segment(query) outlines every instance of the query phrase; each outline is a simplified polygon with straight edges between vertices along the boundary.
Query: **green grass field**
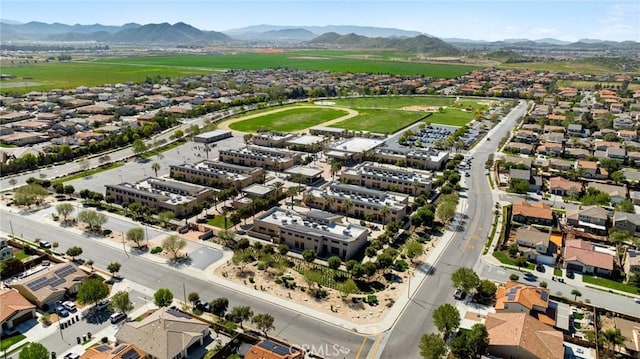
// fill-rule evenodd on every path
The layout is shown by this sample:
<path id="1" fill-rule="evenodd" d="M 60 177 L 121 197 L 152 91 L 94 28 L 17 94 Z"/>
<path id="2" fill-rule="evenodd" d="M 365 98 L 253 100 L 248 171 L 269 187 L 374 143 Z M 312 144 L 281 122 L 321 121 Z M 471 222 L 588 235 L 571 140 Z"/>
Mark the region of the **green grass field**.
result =
<path id="1" fill-rule="evenodd" d="M 356 131 L 367 131 L 375 133 L 388 134 L 394 133 L 403 128 L 419 120 L 426 113 L 408 111 L 394 110 L 368 109 L 358 108 L 359 115 L 344 121 L 339 122 L 331 126 Z"/>
<path id="2" fill-rule="evenodd" d="M 209 74 L 212 70 L 191 68 L 183 66 L 158 66 L 152 65 L 144 66 L 121 64 L 111 64 L 95 62 L 65 62 L 61 63 L 36 64 L 13 66 L 3 66 L 3 73 L 7 73 L 17 77 L 13 79 L 0 81 L 1 92 L 12 92 L 21 93 L 38 90 L 42 91 L 57 88 L 74 88 L 80 86 L 97 86 L 109 83 L 111 84 L 128 81 L 141 82 L 148 77 L 160 76 L 165 77 L 176 77 L 197 74 Z"/>
<path id="3" fill-rule="evenodd" d="M 386 73 L 402 75 L 421 75 L 442 78 L 451 78 L 474 70 L 481 67 L 466 65 L 410 62 L 389 60 L 394 57 L 386 55 L 379 57 L 374 57 L 373 52 L 367 52 L 372 58 L 365 58 L 361 56 L 362 52 L 338 51 L 326 51 L 316 50 L 311 52 L 303 51 L 298 51 L 274 53 L 248 53 L 205 55 L 156 56 L 104 59 L 97 62 L 114 64 L 155 66 L 184 67 L 214 69 L 259 69 L 283 67 L 307 70 L 320 70 L 344 72 L 373 73 Z"/>
<path id="4" fill-rule="evenodd" d="M 338 105 L 355 109 L 366 108 L 389 109 L 401 109 L 408 106 L 453 106 L 456 99 L 455 97 L 421 96 L 415 96 L 411 97 L 407 96 L 390 96 L 386 97 L 367 97 L 331 100 Z M 479 106 L 477 99 L 469 99 L 461 98 L 460 101 L 463 105 L 476 107 Z"/>
<path id="5" fill-rule="evenodd" d="M 431 123 L 436 124 L 441 124 L 453 126 L 463 126 L 468 123 L 472 120 L 474 116 L 474 112 L 468 112 L 457 109 L 447 109 L 442 112 L 436 112 L 431 116 L 425 120 Z"/>
<path id="6" fill-rule="evenodd" d="M 524 70 L 543 71 L 574 72 L 596 74 L 602 74 L 611 73 L 612 70 L 606 67 L 597 64 L 585 63 L 574 61 L 554 61 L 552 62 L 533 62 L 511 63 L 504 63 L 499 65 L 498 68 L 505 69 L 515 69 Z"/>
<path id="7" fill-rule="evenodd" d="M 321 107 L 317 108 L 292 108 L 287 110 L 250 119 L 234 123 L 229 126 L 233 130 L 244 132 L 257 132 L 258 129 L 263 128 L 273 131 L 286 132 L 292 132 L 299 131 L 338 118 L 347 114 L 346 111 Z"/>

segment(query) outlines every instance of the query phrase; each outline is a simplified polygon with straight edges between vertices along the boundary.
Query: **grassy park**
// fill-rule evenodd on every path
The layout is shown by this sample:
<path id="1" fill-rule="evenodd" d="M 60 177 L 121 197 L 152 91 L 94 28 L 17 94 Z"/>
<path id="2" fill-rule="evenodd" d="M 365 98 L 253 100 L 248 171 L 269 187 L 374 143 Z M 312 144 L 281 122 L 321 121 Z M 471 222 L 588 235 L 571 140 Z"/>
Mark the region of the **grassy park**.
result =
<path id="1" fill-rule="evenodd" d="M 336 127 L 354 131 L 367 131 L 375 133 L 390 134 L 395 132 L 417 121 L 426 114 L 423 113 L 397 110 L 367 109 L 360 109 L 356 109 L 359 113 L 356 117 L 336 123 L 331 127 Z"/>
<path id="2" fill-rule="evenodd" d="M 347 114 L 346 111 L 335 109 L 319 107 L 317 108 L 299 108 L 293 107 L 283 111 L 249 119 L 231 124 L 230 128 L 237 131 L 246 132 L 256 132 L 260 129 L 267 129 L 272 131 L 289 132 L 299 131 L 338 118 Z"/>

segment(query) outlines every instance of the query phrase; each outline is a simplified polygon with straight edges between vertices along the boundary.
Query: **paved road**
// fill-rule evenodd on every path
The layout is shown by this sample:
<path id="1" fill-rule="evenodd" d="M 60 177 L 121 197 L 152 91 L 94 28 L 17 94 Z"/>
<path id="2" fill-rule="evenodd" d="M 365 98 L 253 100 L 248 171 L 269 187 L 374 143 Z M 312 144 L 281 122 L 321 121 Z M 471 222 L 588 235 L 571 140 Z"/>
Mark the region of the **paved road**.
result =
<path id="1" fill-rule="evenodd" d="M 526 105 L 524 101 L 506 116 L 504 120 L 489 133 L 492 141 L 482 140 L 476 148 L 470 152 L 474 154 L 470 178 L 466 176 L 467 198 L 461 198 L 463 206 L 467 206 L 464 228 L 455 234 L 448 246 L 433 267 L 431 275 L 426 278 L 410 303 L 391 329 L 382 340 L 376 357 L 387 358 L 420 358 L 418 347 L 421 334 L 437 331 L 432 321 L 432 311 L 444 302 L 454 304 L 450 275 L 459 267 L 476 267 L 480 265 L 480 255 L 492 224 L 494 200 L 491 190 L 485 175 L 484 165 L 489 155 L 495 153 L 500 139 L 506 135 L 515 125 L 517 120 L 526 112 Z"/>
<path id="2" fill-rule="evenodd" d="M 94 259 L 95 266 L 103 268 L 113 261 L 123 264 L 120 273 L 126 278 L 143 286 L 156 289 L 162 287 L 169 288 L 177 298 L 183 298 L 183 292 L 198 292 L 202 298 L 209 300 L 219 297 L 228 297 L 231 306 L 242 305 L 249 305 L 255 313 L 269 313 L 276 318 L 275 329 L 270 334 L 298 345 L 305 345 L 330 350 L 333 345 L 338 345 L 350 353 L 339 355 L 346 358 L 355 358 L 358 352 L 367 353 L 373 344 L 373 340 L 364 340 L 363 336 L 348 330 L 293 312 L 289 308 L 277 306 L 253 296 L 242 294 L 205 280 L 191 276 L 191 273 L 168 267 L 131 254 L 127 256 L 123 251 L 114 248 L 97 240 L 74 234 L 53 225 L 36 221 L 37 218 L 10 213 L 3 211 L 0 216 L 0 228 L 7 232 L 12 232 L 30 240 L 37 238 L 60 242 L 59 250 L 64 251 L 71 246 L 78 245 L 83 248 L 83 258 Z"/>

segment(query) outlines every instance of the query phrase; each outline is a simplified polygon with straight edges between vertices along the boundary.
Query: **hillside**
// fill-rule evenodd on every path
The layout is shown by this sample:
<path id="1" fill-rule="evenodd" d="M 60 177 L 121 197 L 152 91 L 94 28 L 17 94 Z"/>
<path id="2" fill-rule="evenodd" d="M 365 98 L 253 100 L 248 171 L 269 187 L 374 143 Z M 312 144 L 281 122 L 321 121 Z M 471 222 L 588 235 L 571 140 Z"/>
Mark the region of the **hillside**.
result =
<path id="1" fill-rule="evenodd" d="M 368 26 L 342 25 L 310 26 L 288 26 L 264 25 L 256 25 L 222 31 L 226 34 L 234 38 L 253 39 L 261 34 L 266 32 L 290 29 L 302 29 L 310 32 L 314 34 L 322 34 L 332 32 L 342 35 L 353 33 L 364 36 L 373 37 L 413 37 L 421 34 L 421 32 L 404 30 L 400 29 Z"/>
<path id="2" fill-rule="evenodd" d="M 372 38 L 351 33 L 352 34 L 342 35 L 333 32 L 322 34 L 307 43 L 317 45 L 357 48 L 364 49 L 379 49 L 418 53 L 425 53 L 442 56 L 458 55 L 462 52 L 455 47 L 437 38 L 421 35 L 410 38 Z"/>

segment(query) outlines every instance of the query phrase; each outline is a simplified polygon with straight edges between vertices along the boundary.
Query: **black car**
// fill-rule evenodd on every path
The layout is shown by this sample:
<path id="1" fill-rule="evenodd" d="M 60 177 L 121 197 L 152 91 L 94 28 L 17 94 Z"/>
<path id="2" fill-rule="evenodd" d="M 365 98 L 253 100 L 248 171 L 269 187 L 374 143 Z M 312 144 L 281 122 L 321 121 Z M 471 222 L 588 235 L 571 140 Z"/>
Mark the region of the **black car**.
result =
<path id="1" fill-rule="evenodd" d="M 530 281 L 535 281 L 537 278 L 538 277 L 533 274 L 528 272 L 523 275 L 523 276 L 525 280 Z"/>
<path id="2" fill-rule="evenodd" d="M 566 277 L 572 279 L 574 278 L 574 273 L 571 271 L 567 271 L 566 273 Z"/>
<path id="3" fill-rule="evenodd" d="M 544 265 L 540 264 L 537 264 L 536 266 L 536 270 L 543 273 L 545 272 L 545 268 Z"/>
<path id="4" fill-rule="evenodd" d="M 209 303 L 198 300 L 196 303 L 196 309 L 200 310 L 204 312 L 210 313 L 211 311 L 211 307 Z"/>
<path id="5" fill-rule="evenodd" d="M 466 296 L 466 292 L 458 288 L 454 294 L 454 299 L 459 300 L 463 300 Z"/>

